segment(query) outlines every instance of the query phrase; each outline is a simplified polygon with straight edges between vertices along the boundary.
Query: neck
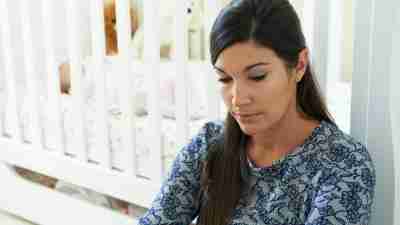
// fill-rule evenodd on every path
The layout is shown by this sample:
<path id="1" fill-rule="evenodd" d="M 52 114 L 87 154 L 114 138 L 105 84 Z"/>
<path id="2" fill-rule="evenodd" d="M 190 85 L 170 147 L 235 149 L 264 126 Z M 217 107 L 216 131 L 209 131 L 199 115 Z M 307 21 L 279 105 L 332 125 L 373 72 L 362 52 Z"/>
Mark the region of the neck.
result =
<path id="1" fill-rule="evenodd" d="M 297 112 L 296 112 L 291 116 L 287 116 L 283 118 L 267 131 L 250 137 L 248 149 L 248 153 L 251 160 L 256 163 L 257 166 L 268 166 L 272 164 L 272 161 L 279 159 L 293 151 L 298 146 L 304 143 L 305 139 L 311 134 L 313 129 L 318 126 L 319 122 L 317 121 L 307 119 Z"/>

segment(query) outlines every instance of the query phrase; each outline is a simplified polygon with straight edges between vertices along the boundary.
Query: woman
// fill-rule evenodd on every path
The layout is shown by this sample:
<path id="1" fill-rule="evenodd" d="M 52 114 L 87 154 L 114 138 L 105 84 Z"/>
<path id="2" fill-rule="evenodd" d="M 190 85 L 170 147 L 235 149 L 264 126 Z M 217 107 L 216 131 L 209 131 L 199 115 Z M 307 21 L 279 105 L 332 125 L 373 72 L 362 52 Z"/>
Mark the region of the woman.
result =
<path id="1" fill-rule="evenodd" d="M 369 223 L 374 194 L 375 176 L 373 164 L 367 150 L 363 145 L 344 133 L 335 125 L 319 92 L 308 62 L 308 53 L 298 17 L 289 2 L 285 0 L 235 0 L 222 10 L 212 28 L 210 49 L 213 64 L 221 85 L 221 92 L 228 111 L 225 123 L 212 122 L 205 125 L 198 135 L 178 154 L 171 171 L 150 209 L 140 220 L 140 225 L 157 224 L 188 224 L 197 217 L 197 223 L 205 225 L 246 224 L 261 224 L 276 225 L 347 224 L 364 225 Z"/>

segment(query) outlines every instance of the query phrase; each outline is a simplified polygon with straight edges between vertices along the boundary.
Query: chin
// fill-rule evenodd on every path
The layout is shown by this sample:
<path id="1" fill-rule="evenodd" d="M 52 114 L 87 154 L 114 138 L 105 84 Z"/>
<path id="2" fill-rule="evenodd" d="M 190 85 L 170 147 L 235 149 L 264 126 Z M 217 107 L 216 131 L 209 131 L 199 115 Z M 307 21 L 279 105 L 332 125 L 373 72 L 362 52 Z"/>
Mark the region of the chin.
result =
<path id="1" fill-rule="evenodd" d="M 257 123 L 244 123 L 238 122 L 239 125 L 241 129 L 246 135 L 251 136 L 255 135 L 259 133 L 265 132 L 272 129 L 276 123 L 268 121 L 268 122 L 265 121 L 261 122 L 261 121 Z"/>
<path id="2" fill-rule="evenodd" d="M 241 129 L 243 132 L 244 133 L 249 136 L 255 135 L 256 133 L 260 132 L 261 128 L 258 124 L 251 125 L 247 124 L 243 124 L 239 123 L 239 125 Z"/>

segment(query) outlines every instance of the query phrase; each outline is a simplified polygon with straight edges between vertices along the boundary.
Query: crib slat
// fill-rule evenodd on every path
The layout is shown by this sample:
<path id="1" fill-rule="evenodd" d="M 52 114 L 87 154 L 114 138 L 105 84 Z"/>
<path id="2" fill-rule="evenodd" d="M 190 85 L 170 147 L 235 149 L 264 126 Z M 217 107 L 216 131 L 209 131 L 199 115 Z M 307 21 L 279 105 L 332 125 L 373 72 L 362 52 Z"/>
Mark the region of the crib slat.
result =
<path id="1" fill-rule="evenodd" d="M 175 61 L 176 76 L 175 77 L 176 86 L 175 93 L 176 98 L 175 107 L 175 113 L 177 120 L 177 131 L 176 135 L 177 139 L 176 142 L 179 149 L 188 142 L 189 130 L 188 93 L 189 95 L 188 87 L 190 86 L 190 82 L 189 75 L 187 67 L 188 57 L 188 25 L 186 16 L 187 12 L 187 7 L 190 7 L 186 4 L 190 1 L 184 1 L 185 4 L 176 4 L 177 6 L 175 15 L 175 37 L 174 39 L 176 48 Z"/>
<path id="2" fill-rule="evenodd" d="M 220 98 L 216 98 L 216 96 L 219 96 L 217 88 L 217 77 L 212 67 L 209 62 L 211 58 L 209 51 L 206 51 L 206 62 L 204 70 L 206 75 L 205 83 L 207 84 L 205 91 L 206 91 L 207 107 L 207 112 L 208 120 L 215 120 L 219 118 L 221 113 L 220 111 L 221 107 L 221 103 Z M 207 0 L 203 3 L 205 3 L 205 17 L 204 15 L 205 23 L 205 28 L 206 34 L 210 33 L 212 26 L 222 6 L 218 0 Z M 205 43 L 206 49 L 209 49 L 209 35 L 206 35 L 206 45 Z"/>
<path id="3" fill-rule="evenodd" d="M 31 141 L 33 145 L 40 146 L 41 144 L 41 131 L 40 127 L 38 105 L 39 107 L 39 100 L 37 88 L 37 82 L 35 78 L 34 57 L 33 51 L 32 30 L 30 21 L 29 16 L 30 16 L 29 9 L 29 1 L 21 1 L 21 21 L 23 37 L 23 43 L 25 62 L 26 73 L 27 89 L 27 95 L 29 99 L 29 107 L 31 114 L 30 113 L 31 129 Z"/>
<path id="4" fill-rule="evenodd" d="M 15 81 L 15 63 L 13 59 L 13 54 L 11 42 L 11 35 L 10 22 L 8 12 L 9 12 L 8 7 L 6 1 L 0 1 L 0 19 L 3 21 L 0 25 L 1 31 L 2 49 L 4 61 L 4 67 L 7 96 L 4 120 L 5 133 L 10 136 L 16 140 L 21 140 L 21 132 L 18 126 L 17 107 L 17 103 Z"/>
<path id="5" fill-rule="evenodd" d="M 129 62 L 130 58 L 129 45 L 132 30 L 130 24 L 130 5 L 128 0 L 116 1 L 116 6 L 117 34 L 119 55 L 118 59 L 119 63 L 118 82 L 120 88 L 119 95 L 123 118 L 122 138 L 123 150 L 121 157 L 123 161 L 123 167 L 128 174 L 136 175 L 136 151 L 134 145 L 134 116 L 133 118 L 134 113 L 131 104 L 131 96 L 133 96 L 131 92 L 132 76 L 131 72 L 132 70 Z"/>
<path id="6" fill-rule="evenodd" d="M 106 93 L 104 65 L 105 49 L 104 13 L 103 9 L 104 1 L 102 0 L 91 0 L 91 6 L 90 4 L 91 14 L 92 40 L 92 48 L 93 62 L 92 60 L 93 70 L 91 76 L 96 76 L 89 78 L 95 80 L 96 93 L 95 94 L 96 102 L 95 137 L 96 135 L 95 142 L 96 147 L 94 148 L 96 152 L 93 153 L 95 160 L 105 167 L 111 169 L 112 165 L 110 152 L 108 146 L 108 137 L 107 120 Z"/>
<path id="7" fill-rule="evenodd" d="M 160 6 L 159 0 L 146 0 L 144 3 L 144 59 L 146 66 L 145 72 L 146 76 L 146 82 L 149 92 L 150 99 L 149 106 L 150 126 L 151 130 L 148 145 L 150 149 L 150 160 L 153 166 L 151 172 L 149 170 L 151 179 L 156 183 L 161 183 L 163 173 L 162 168 L 162 154 L 161 120 L 160 97 L 160 36 L 160 16 L 159 14 Z"/>
<path id="8" fill-rule="evenodd" d="M 120 1 L 116 1 L 116 23 L 117 37 L 118 41 L 117 41 L 119 49 L 119 56 L 123 57 L 127 57 L 129 54 L 129 48 L 128 50 L 130 39 L 131 30 L 130 21 L 130 12 L 129 10 L 130 6 L 130 2 L 127 0 L 118 0 Z"/>
<path id="9" fill-rule="evenodd" d="M 82 82 L 82 64 L 83 58 L 80 50 L 81 46 L 79 42 L 79 35 L 78 27 L 79 25 L 77 20 L 78 16 L 77 14 L 78 10 L 78 0 L 70 0 L 66 2 L 67 21 L 68 33 L 68 43 L 70 63 L 71 90 L 73 101 L 73 105 L 72 109 L 74 125 L 76 129 L 74 129 L 75 136 L 78 140 L 70 140 L 71 142 L 73 153 L 80 160 L 84 162 L 88 162 L 88 153 L 85 147 L 85 141 L 87 136 L 84 131 L 84 104 Z"/>
<path id="10" fill-rule="evenodd" d="M 48 140 L 54 141 L 54 146 L 57 152 L 64 153 L 64 147 L 62 143 L 61 116 L 60 93 L 59 87 L 60 81 L 57 71 L 56 66 L 55 57 L 53 27 L 54 29 L 54 16 L 52 15 L 53 9 L 53 5 L 54 1 L 50 0 L 42 0 L 42 12 L 44 35 L 44 42 L 46 62 L 48 90 L 48 101 L 46 107 L 46 111 L 47 117 L 49 124 L 52 128 L 51 133 L 55 135 Z"/>

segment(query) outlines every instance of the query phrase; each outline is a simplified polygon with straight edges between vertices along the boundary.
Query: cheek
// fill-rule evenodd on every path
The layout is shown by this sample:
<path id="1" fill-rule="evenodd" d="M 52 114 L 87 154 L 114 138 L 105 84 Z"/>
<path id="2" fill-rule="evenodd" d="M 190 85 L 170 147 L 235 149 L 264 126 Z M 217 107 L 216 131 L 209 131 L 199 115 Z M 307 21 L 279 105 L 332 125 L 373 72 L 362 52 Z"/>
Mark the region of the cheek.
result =
<path id="1" fill-rule="evenodd" d="M 219 88 L 221 96 L 222 97 L 224 102 L 227 107 L 230 107 L 232 100 L 232 98 L 230 90 L 228 86 L 222 86 Z"/>
<path id="2" fill-rule="evenodd" d="M 277 93 L 276 101 L 275 103 L 279 112 L 279 113 L 283 113 L 287 111 L 289 108 L 293 100 L 293 92 L 290 86 L 283 86 Z"/>
<path id="3" fill-rule="evenodd" d="M 267 87 L 260 88 L 256 90 L 258 101 L 259 103 L 264 105 L 266 109 L 272 113 L 279 113 L 286 108 L 287 105 L 290 99 L 291 94 L 289 93 L 289 89 L 287 85 L 283 85 L 280 83 L 276 83 L 272 84 Z"/>

